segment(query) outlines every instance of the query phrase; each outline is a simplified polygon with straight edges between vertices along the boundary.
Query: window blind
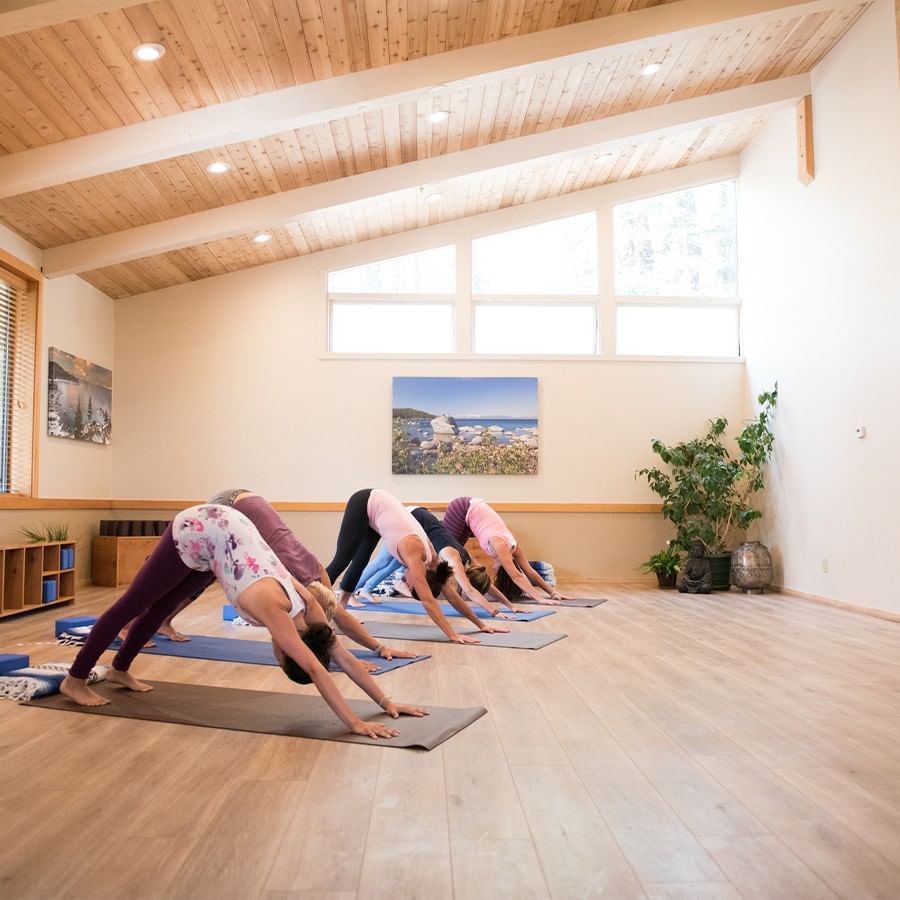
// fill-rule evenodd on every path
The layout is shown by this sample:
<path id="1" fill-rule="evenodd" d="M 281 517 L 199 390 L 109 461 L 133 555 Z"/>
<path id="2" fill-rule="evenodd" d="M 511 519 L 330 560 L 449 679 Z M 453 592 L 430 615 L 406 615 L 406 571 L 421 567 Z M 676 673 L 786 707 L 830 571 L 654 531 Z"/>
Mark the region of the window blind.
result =
<path id="1" fill-rule="evenodd" d="M 32 494 L 32 485 L 35 369 L 37 308 L 34 286 L 0 267 L 0 493 Z"/>

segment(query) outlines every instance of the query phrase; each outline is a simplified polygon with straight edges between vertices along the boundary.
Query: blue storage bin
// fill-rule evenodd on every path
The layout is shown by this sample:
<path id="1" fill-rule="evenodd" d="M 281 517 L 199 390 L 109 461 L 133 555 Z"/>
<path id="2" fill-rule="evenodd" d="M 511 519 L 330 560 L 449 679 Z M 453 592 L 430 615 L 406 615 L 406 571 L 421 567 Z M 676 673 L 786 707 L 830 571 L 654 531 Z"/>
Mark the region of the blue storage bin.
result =
<path id="1" fill-rule="evenodd" d="M 74 564 L 74 549 L 70 548 L 62 548 L 61 551 L 60 568 L 64 570 L 73 568 Z"/>
<path id="2" fill-rule="evenodd" d="M 222 610 L 223 621 L 232 621 L 238 617 L 238 613 L 235 607 L 230 604 L 224 604 Z"/>
<path id="3" fill-rule="evenodd" d="M 48 603 L 57 600 L 58 588 L 56 577 L 48 577 L 43 579 L 42 596 L 42 603 Z"/>
<path id="4" fill-rule="evenodd" d="M 28 667 L 30 662 L 29 656 L 20 654 L 0 654 L 0 675 L 22 668 Z"/>

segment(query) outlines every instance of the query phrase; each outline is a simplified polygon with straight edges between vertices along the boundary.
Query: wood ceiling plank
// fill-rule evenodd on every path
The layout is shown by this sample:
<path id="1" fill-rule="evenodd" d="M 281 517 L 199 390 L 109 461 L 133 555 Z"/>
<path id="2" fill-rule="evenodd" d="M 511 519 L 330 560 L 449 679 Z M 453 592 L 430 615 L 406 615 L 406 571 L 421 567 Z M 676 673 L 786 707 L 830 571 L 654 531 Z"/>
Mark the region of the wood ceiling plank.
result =
<path id="1" fill-rule="evenodd" d="M 62 38 L 51 29 L 31 34 L 17 35 L 6 39 L 16 51 L 5 59 L 5 68 L 18 83 L 29 86 L 29 96 L 51 98 L 48 105 L 46 99 L 39 103 L 46 116 L 62 130 L 66 123 L 74 123 L 65 136 L 74 137 L 119 126 L 126 123 L 96 90 L 88 73 L 84 70 Z M 131 109 L 131 121 L 135 121 L 135 110 Z M 74 26 L 68 25 L 69 36 Z M 18 62 L 15 73 L 12 68 Z M 74 27 L 79 36 L 81 31 Z"/>
<path id="2" fill-rule="evenodd" d="M 368 36 L 367 41 L 369 62 L 372 67 L 378 67 L 389 64 L 391 59 L 390 50 L 390 33 L 388 19 L 389 10 L 392 4 L 396 10 L 396 4 L 386 3 L 381 0 L 359 0 L 363 5 Z"/>
<path id="3" fill-rule="evenodd" d="M 300 84 L 313 81 L 315 77 L 300 12 L 296 0 L 272 0 L 280 32 L 295 83 Z"/>
<path id="4" fill-rule="evenodd" d="M 297 83 L 287 48 L 282 35 L 278 15 L 273 0 L 246 0 L 250 15 L 264 60 L 276 89 L 287 88 Z"/>
<path id="5" fill-rule="evenodd" d="M 249 64 L 242 51 L 240 40 L 225 6 L 216 0 L 193 0 L 198 13 L 202 16 L 203 30 L 208 31 L 216 54 L 227 74 L 227 82 L 233 85 L 238 97 L 243 98 L 253 96 L 258 93 L 254 76 Z"/>
<path id="6" fill-rule="evenodd" d="M 303 29 L 303 34 L 306 41 L 310 61 L 315 78 L 320 79 L 329 78 L 339 73 L 335 67 L 331 58 L 331 53 L 326 35 L 326 26 L 318 0 L 297 0 Z"/>
<path id="7" fill-rule="evenodd" d="M 27 66 L 8 43 L 0 57 L 0 98 L 10 105 L 13 114 L 6 117 L 10 123 L 9 127 L 16 137 L 29 148 L 63 140 L 84 133 L 78 123 L 58 101 L 48 89 L 41 85 L 34 91 L 26 95 L 20 88 L 23 72 L 27 73 Z M 9 42 L 15 39 L 5 39 Z"/>
<path id="8" fill-rule="evenodd" d="M 325 2 L 320 4 L 322 21 L 324 25 L 324 36 L 327 43 L 329 56 L 333 75 L 342 75 L 354 71 L 353 62 L 350 57 L 350 48 L 347 36 L 343 7 L 339 2 Z"/>
<path id="9" fill-rule="evenodd" d="M 296 141 L 296 136 L 289 132 L 284 135 L 277 135 L 261 139 L 261 146 L 272 168 L 278 192 L 298 188 L 309 182 L 301 179 L 306 172 L 305 165 L 298 170 L 295 166 L 294 161 L 299 153 L 299 147 Z"/>

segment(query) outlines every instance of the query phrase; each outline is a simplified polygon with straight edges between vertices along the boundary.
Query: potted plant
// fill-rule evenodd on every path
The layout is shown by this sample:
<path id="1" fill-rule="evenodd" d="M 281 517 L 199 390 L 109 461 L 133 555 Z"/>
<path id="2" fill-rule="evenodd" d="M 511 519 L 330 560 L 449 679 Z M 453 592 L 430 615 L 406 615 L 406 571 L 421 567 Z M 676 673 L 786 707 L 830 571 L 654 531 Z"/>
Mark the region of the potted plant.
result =
<path id="1" fill-rule="evenodd" d="M 647 572 L 652 572 L 656 574 L 659 587 L 664 588 L 675 587 L 677 574 L 681 566 L 681 550 L 675 542 L 669 541 L 664 549 L 650 556 L 642 565 L 642 569 Z"/>
<path id="2" fill-rule="evenodd" d="M 724 436 L 729 423 L 723 416 L 711 421 L 704 436 L 670 446 L 658 439 L 653 439 L 652 448 L 668 470 L 657 467 L 640 469 L 635 476 L 646 477 L 651 490 L 662 499 L 662 513 L 676 528 L 675 545 L 686 550 L 694 540 L 702 540 L 713 568 L 713 588 L 727 590 L 729 586 L 731 555 L 729 548 L 737 532 L 745 530 L 763 514 L 753 503 L 754 496 L 764 487 L 764 468 L 771 455 L 774 442 L 771 421 L 778 394 L 777 383 L 772 390 L 759 395 L 760 411 L 756 417 L 747 421 L 736 439 L 738 453 L 733 455 L 724 444 Z"/>

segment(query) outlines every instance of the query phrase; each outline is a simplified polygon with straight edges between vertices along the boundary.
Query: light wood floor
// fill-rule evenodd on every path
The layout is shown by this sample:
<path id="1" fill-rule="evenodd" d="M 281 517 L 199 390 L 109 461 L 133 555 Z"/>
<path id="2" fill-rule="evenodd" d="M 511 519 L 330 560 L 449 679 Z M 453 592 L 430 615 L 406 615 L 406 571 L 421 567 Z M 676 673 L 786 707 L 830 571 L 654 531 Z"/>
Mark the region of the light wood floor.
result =
<path id="1" fill-rule="evenodd" d="M 567 610 L 522 628 L 568 632 L 569 638 L 539 652 L 429 645 L 434 659 L 381 677 L 395 698 L 434 705 L 485 705 L 490 713 L 431 754 L 67 714 L 0 703 L 0 897 L 13 898 L 371 898 L 639 898 L 691 900 L 900 897 L 900 625 L 779 595 L 684 597 L 666 591 L 594 587 L 591 593 L 611 601 L 593 610 Z M 147 656 L 134 669 L 142 677 L 255 689 L 294 691 L 277 669 Z M 51 644 L 53 612 L 0 624 L 0 651 L 30 652 L 36 662 L 73 658 L 75 650 Z M 181 617 L 186 631 L 252 636 L 220 621 L 221 594 L 212 591 Z M 115 596 L 111 590 L 86 589 L 75 610 L 97 612 Z M 345 694 L 358 696 L 340 675 Z"/>

